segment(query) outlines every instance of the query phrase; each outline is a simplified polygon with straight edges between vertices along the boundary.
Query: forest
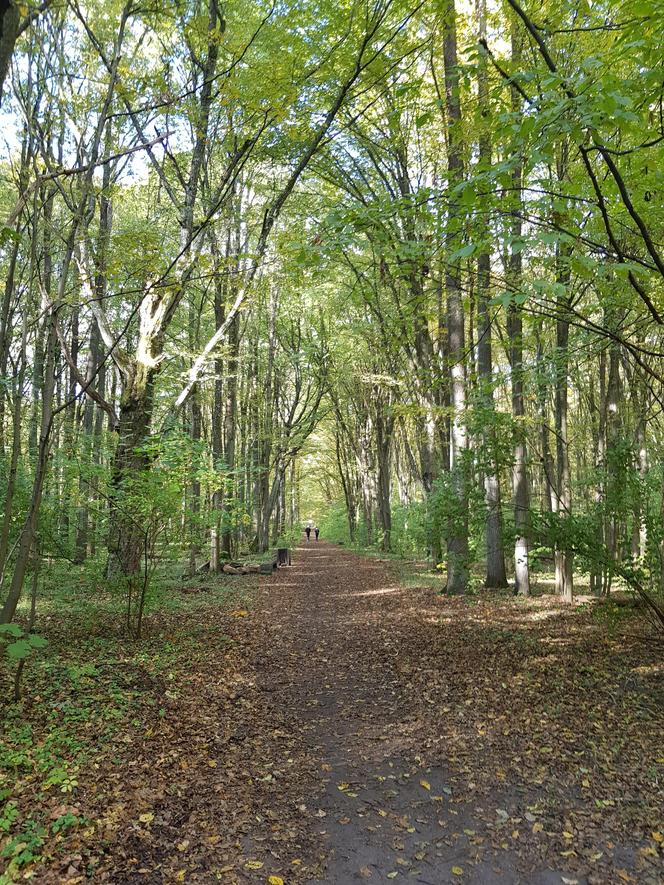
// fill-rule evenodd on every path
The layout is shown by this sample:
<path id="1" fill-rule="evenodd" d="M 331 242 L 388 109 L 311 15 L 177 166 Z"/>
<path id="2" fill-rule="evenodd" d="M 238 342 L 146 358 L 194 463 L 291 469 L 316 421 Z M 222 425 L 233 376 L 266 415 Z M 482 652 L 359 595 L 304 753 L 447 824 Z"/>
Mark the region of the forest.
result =
<path id="1" fill-rule="evenodd" d="M 2 0 L 0 18 L 0 883 L 262 883 L 382 881 L 508 883 L 659 883 L 664 857 L 664 13 L 657 0 Z M 276 568 L 277 550 L 287 550 L 293 565 Z"/>

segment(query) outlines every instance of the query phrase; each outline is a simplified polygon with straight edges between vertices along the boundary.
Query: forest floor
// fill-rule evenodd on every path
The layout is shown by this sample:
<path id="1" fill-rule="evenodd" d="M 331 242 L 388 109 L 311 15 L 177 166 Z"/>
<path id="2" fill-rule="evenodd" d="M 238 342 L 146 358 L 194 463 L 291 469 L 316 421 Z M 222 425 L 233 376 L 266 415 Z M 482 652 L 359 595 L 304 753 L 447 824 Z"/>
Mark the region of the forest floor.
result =
<path id="1" fill-rule="evenodd" d="M 111 636 L 103 616 L 52 610 L 39 629 L 50 641 L 48 662 L 28 669 L 24 701 L 7 713 L 0 757 L 0 836 L 6 871 L 0 882 L 31 880 L 46 885 L 92 881 L 117 885 L 176 883 L 412 882 L 433 885 L 448 883 L 660 883 L 664 881 L 664 648 L 638 634 L 648 632 L 632 613 L 613 621 L 586 607 L 564 608 L 550 597 L 521 600 L 499 595 L 446 598 L 425 587 L 403 586 L 390 563 L 314 542 L 295 551 L 294 565 L 264 579 L 228 578 L 149 616 L 149 638 L 138 645 Z"/>

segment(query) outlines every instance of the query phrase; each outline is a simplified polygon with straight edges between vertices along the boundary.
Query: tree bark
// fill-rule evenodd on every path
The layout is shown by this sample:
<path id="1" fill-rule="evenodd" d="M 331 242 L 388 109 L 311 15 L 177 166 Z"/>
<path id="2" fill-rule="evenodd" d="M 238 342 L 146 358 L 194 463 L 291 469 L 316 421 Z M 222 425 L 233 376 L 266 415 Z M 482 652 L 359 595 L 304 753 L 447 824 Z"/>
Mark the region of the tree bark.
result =
<path id="1" fill-rule="evenodd" d="M 488 244 L 478 256 L 477 265 L 477 371 L 480 402 L 487 412 L 482 442 L 484 448 L 489 454 L 485 466 L 484 485 L 487 510 L 486 536 L 486 570 L 485 585 L 490 588 L 500 588 L 507 587 L 503 534 L 499 467 L 495 456 L 496 446 L 493 366 L 492 347 L 492 324 L 489 307 L 491 292 L 491 253 Z M 480 136 L 478 148 L 480 172 L 490 171 L 492 163 L 492 149 L 489 126 L 488 82 L 486 60 L 482 58 L 478 78 L 478 97 L 483 126 Z M 478 0 L 477 8 L 480 40 L 486 39 L 486 0 Z M 485 237 L 489 235 L 488 225 L 484 224 Z"/>
<path id="2" fill-rule="evenodd" d="M 468 508 L 465 452 L 467 445 L 466 423 L 465 350 L 464 316 L 459 261 L 453 261 L 450 256 L 460 246 L 460 224 L 459 211 L 451 194 L 463 177 L 463 166 L 461 132 L 461 114 L 457 49 L 455 0 L 447 0 L 443 32 L 443 47 L 447 117 L 447 151 L 448 185 L 450 195 L 446 247 L 448 254 L 445 278 L 446 293 L 452 418 L 450 454 L 450 469 L 457 510 L 450 521 L 447 548 L 447 593 L 464 593 L 467 588 L 469 571 L 468 554 Z"/>
<path id="3" fill-rule="evenodd" d="M 527 451 L 524 421 L 525 413 L 523 363 L 523 326 L 521 309 L 513 299 L 508 310 L 508 334 L 510 346 L 512 412 L 515 436 L 513 474 L 513 490 L 515 533 L 515 592 L 525 596 L 530 594 L 529 566 L 529 488 L 527 466 Z M 517 160 L 512 175 L 514 202 L 510 230 L 512 241 L 509 263 L 509 275 L 513 294 L 517 295 L 522 284 L 522 257 L 520 240 L 522 235 L 522 162 Z M 513 65 L 518 70 L 521 53 L 520 41 L 517 25 L 513 21 L 511 39 Z M 514 112 L 521 112 L 521 99 L 516 88 L 512 87 L 512 108 Z"/>

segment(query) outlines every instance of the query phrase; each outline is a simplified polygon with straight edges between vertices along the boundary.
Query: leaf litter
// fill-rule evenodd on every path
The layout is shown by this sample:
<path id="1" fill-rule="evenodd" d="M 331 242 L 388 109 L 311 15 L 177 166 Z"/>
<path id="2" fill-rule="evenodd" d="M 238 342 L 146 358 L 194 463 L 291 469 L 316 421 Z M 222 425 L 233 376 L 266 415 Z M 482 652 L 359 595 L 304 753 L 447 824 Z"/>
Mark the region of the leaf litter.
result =
<path id="1" fill-rule="evenodd" d="M 261 583 L 252 599 L 215 601 L 192 608 L 183 624 L 176 613 L 160 615 L 142 649 L 121 648 L 130 702 L 104 740 L 96 717 L 72 726 L 94 748 L 78 768 L 71 806 L 81 824 L 45 840 L 40 859 L 19 873 L 41 883 L 237 883 L 350 882 L 363 879 L 426 882 L 552 881 L 587 883 L 661 883 L 664 793 L 664 699 L 660 649 L 620 631 L 610 635 L 589 611 L 570 610 L 547 598 L 519 601 L 494 595 L 467 599 L 438 597 L 430 588 L 400 588 L 389 566 L 323 544 L 298 554 L 294 566 Z M 20 779 L 17 804 L 48 817 L 62 806 L 62 796 L 34 776 Z M 117 684 L 103 664 L 85 690 L 99 706 Z M 37 740 L 44 740 L 47 722 L 37 703 L 25 709 Z M 56 622 L 51 632 L 63 632 L 62 655 L 82 655 Z M 29 692 L 47 691 L 42 674 L 34 676 Z M 170 651 L 166 663 L 161 648 L 167 635 Z"/>

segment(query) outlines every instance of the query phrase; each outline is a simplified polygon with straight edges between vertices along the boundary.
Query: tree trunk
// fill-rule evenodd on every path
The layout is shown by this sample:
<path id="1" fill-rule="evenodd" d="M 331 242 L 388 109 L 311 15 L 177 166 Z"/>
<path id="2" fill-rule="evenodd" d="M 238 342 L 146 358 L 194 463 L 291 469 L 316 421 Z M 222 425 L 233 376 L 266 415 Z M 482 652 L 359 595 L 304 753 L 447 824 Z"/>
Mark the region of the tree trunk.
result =
<path id="1" fill-rule="evenodd" d="M 13 0 L 4 0 L 0 5 L 0 101 L 1 103 L 4 83 L 9 70 L 16 40 L 18 35 L 20 23 L 20 13 L 18 4 Z"/>
<path id="2" fill-rule="evenodd" d="M 383 404 L 382 400 L 377 395 L 378 407 L 376 422 L 376 437 L 378 477 L 377 486 L 378 512 L 382 534 L 382 549 L 387 552 L 391 551 L 391 532 L 392 528 L 391 513 L 391 461 L 393 420 L 391 416 L 387 417 L 382 414 Z"/>
<path id="3" fill-rule="evenodd" d="M 74 561 L 79 564 L 83 563 L 87 557 L 89 538 L 89 501 L 91 497 L 91 488 L 81 476 L 78 489 L 79 501 L 75 547 Z M 83 456 L 88 462 L 92 454 L 95 407 L 92 399 L 87 398 L 84 405 L 83 424 Z M 98 328 L 94 317 L 91 322 L 88 362 L 86 378 L 89 383 L 97 371 L 100 357 L 100 342 Z"/>
<path id="4" fill-rule="evenodd" d="M 530 595 L 529 566 L 529 491 L 527 465 L 526 431 L 524 424 L 525 411 L 523 369 L 523 330 L 521 309 L 513 299 L 508 310 L 508 335 L 510 343 L 511 387 L 512 412 L 515 436 L 513 474 L 513 489 L 515 532 L 515 591 L 521 595 Z M 515 204 L 511 224 L 512 245 L 509 261 L 509 273 L 513 294 L 517 295 L 522 284 L 522 257 L 520 241 L 522 233 L 522 163 L 518 161 L 513 171 L 512 178 Z M 521 56 L 520 39 L 517 23 L 513 21 L 511 38 L 513 66 L 518 70 Z M 515 112 L 521 112 L 521 98 L 517 90 L 512 87 L 512 107 Z"/>
<path id="5" fill-rule="evenodd" d="M 487 509 L 486 538 L 486 572 L 485 585 L 490 588 L 502 588 L 508 586 L 505 563 L 499 471 L 499 465 L 496 460 L 496 438 L 494 412 L 494 404 L 492 342 L 492 324 L 489 309 L 491 293 L 491 254 L 488 245 L 478 257 L 477 266 L 477 368 L 479 399 L 487 413 L 482 441 L 483 449 L 489 453 L 484 466 L 484 484 Z M 488 82 L 486 60 L 482 58 L 478 80 L 478 96 L 481 114 L 486 124 L 479 138 L 479 163 L 481 172 L 489 171 L 492 164 L 492 150 L 489 126 Z M 486 39 L 486 0 L 478 0 L 479 40 Z"/>
<path id="6" fill-rule="evenodd" d="M 226 487 L 226 495 L 232 495 L 237 489 L 237 480 L 235 475 L 236 465 L 236 442 L 238 418 L 237 412 L 238 400 L 237 393 L 238 389 L 239 353 L 239 318 L 236 314 L 229 327 L 228 332 L 228 352 L 226 382 L 226 393 L 224 413 L 224 465 L 230 477 Z M 222 546 L 229 556 L 232 554 L 233 531 L 227 517 L 222 536 Z"/>
<path id="7" fill-rule="evenodd" d="M 46 320 L 47 333 L 45 349 L 44 372 L 42 390 L 42 405 L 39 440 L 31 495 L 27 515 L 19 536 L 16 558 L 11 585 L 0 615 L 0 623 L 9 623 L 13 620 L 23 588 L 26 573 L 36 533 L 40 505 L 48 466 L 53 416 L 53 399 L 56 377 L 56 332 L 57 312 L 56 305 L 52 305 Z M 63 280 L 67 277 L 68 263 L 66 260 L 63 269 Z M 60 288 L 64 291 L 64 280 Z"/>
<path id="8" fill-rule="evenodd" d="M 457 216 L 458 210 L 450 197 L 446 243 L 448 257 L 445 278 L 446 293 L 452 417 L 450 454 L 450 470 L 458 511 L 450 520 L 447 549 L 447 593 L 464 593 L 467 588 L 469 567 L 468 556 L 468 509 L 465 452 L 467 444 L 466 434 L 465 347 L 464 318 L 459 262 L 452 262 L 450 256 L 460 245 L 460 220 Z M 459 89 L 459 72 L 457 55 L 456 18 L 455 0 L 447 0 L 443 34 L 443 46 L 447 119 L 447 149 L 448 185 L 450 194 L 463 178 L 463 168 L 461 134 L 461 111 Z"/>
<path id="9" fill-rule="evenodd" d="M 130 513 L 130 508 L 123 498 L 131 489 L 132 481 L 149 467 L 149 459 L 142 449 L 150 433 L 154 396 L 154 385 L 158 367 L 141 364 L 135 364 L 130 375 L 125 382 L 125 387 L 121 395 L 118 428 L 118 442 L 113 461 L 111 482 L 112 486 L 108 549 L 107 573 L 109 578 L 132 578 L 140 572 L 145 551 L 146 537 L 143 525 Z"/>
<path id="10" fill-rule="evenodd" d="M 556 373 L 555 406 L 557 481 L 556 508 L 558 515 L 566 519 L 572 516 L 572 501 L 568 435 L 568 423 L 569 323 L 566 316 L 569 306 L 567 291 L 570 276 L 569 261 L 571 254 L 571 247 L 558 246 L 557 255 L 558 268 L 557 281 L 560 285 L 565 287 L 565 294 L 557 297 L 556 348 Z M 571 603 L 573 599 L 573 555 L 558 544 L 554 554 L 555 566 L 555 582 L 556 592 L 560 594 L 564 601 Z"/>

